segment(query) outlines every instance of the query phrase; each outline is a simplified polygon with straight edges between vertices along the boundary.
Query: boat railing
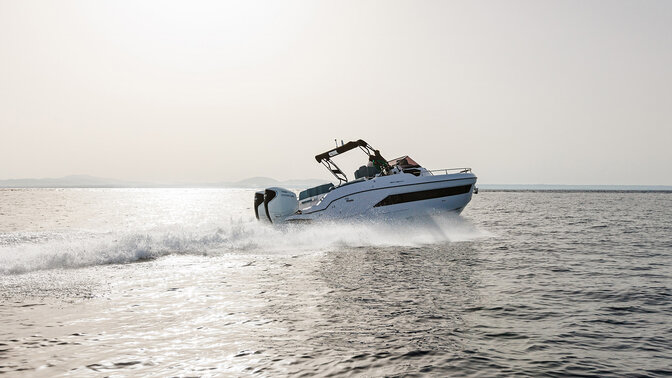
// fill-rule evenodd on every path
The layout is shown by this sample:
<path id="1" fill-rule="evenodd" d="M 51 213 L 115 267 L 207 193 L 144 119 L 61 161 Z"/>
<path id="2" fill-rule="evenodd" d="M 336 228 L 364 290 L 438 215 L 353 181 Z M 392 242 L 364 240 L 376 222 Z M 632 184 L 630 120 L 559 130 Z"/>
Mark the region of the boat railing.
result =
<path id="1" fill-rule="evenodd" d="M 427 171 L 432 175 L 442 174 L 457 173 L 469 173 L 471 172 L 471 168 L 449 168 L 445 169 L 441 169 L 429 170 Z"/>

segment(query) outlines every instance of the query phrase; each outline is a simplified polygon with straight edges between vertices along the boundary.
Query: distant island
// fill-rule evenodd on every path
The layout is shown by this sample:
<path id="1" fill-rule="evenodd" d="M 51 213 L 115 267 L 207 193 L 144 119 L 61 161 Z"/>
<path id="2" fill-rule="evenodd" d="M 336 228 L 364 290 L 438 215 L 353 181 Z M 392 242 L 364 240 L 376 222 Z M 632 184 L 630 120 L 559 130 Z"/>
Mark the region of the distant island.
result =
<path id="1" fill-rule="evenodd" d="M 274 186 L 284 187 L 292 189 L 302 189 L 323 184 L 328 180 L 312 179 L 298 179 L 281 181 L 267 177 L 253 177 L 238 181 L 226 181 L 205 183 L 153 182 L 129 181 L 84 175 L 71 175 L 58 178 L 35 178 L 0 180 L 0 188 L 191 188 L 264 188 Z M 652 185 L 558 185 L 536 184 L 476 184 L 479 189 L 485 191 L 662 191 L 667 192 L 672 190 L 672 186 Z"/>

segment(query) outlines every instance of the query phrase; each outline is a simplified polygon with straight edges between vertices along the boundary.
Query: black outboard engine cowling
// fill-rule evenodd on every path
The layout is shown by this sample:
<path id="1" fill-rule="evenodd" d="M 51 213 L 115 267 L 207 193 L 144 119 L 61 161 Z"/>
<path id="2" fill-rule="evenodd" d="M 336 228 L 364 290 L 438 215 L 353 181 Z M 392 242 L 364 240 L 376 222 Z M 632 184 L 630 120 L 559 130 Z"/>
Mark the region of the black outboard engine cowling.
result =
<path id="1" fill-rule="evenodd" d="M 262 192 L 255 192 L 255 214 L 259 220 L 268 221 L 272 223 L 281 223 L 289 216 L 294 214 L 298 209 L 298 201 L 294 192 L 283 188 L 275 187 L 271 187 Z"/>

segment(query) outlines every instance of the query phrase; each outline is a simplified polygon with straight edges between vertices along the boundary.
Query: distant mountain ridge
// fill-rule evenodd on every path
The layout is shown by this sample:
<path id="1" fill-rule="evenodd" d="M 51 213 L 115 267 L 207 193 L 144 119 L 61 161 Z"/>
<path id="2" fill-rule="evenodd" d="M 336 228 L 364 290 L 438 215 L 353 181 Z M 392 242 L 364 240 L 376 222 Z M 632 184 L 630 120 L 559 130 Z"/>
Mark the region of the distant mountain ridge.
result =
<path id="1" fill-rule="evenodd" d="M 176 187 L 250 188 L 263 188 L 273 186 L 281 186 L 291 188 L 303 188 L 320 185 L 326 183 L 326 180 L 311 179 L 300 179 L 280 181 L 267 177 L 254 177 L 234 182 L 225 181 L 210 183 L 162 183 L 150 182 L 130 181 L 98 177 L 86 175 L 71 175 L 58 178 L 34 178 L 18 179 L 0 180 L 0 188 L 133 188 Z"/>
<path id="2" fill-rule="evenodd" d="M 234 182 L 221 182 L 208 184 L 204 184 L 205 186 L 216 187 L 243 188 L 263 188 L 276 186 L 299 189 L 323 184 L 327 182 L 327 180 L 312 179 L 296 179 L 281 181 L 267 177 L 254 177 Z"/>

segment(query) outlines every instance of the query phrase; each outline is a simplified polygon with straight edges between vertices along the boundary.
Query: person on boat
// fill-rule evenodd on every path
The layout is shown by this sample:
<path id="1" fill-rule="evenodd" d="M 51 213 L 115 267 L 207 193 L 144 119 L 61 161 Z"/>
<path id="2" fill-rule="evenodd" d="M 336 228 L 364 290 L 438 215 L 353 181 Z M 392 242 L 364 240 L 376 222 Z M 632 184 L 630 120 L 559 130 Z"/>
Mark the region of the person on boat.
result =
<path id="1" fill-rule="evenodd" d="M 387 172 L 390 167 L 386 160 L 382 157 L 379 151 L 380 150 L 374 150 L 374 155 L 370 156 L 369 155 L 369 160 L 373 165 L 375 167 L 382 172 Z"/>

